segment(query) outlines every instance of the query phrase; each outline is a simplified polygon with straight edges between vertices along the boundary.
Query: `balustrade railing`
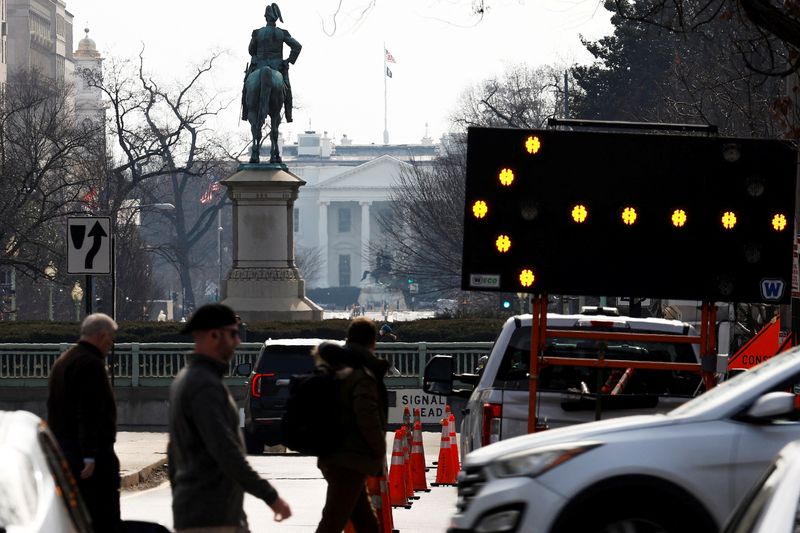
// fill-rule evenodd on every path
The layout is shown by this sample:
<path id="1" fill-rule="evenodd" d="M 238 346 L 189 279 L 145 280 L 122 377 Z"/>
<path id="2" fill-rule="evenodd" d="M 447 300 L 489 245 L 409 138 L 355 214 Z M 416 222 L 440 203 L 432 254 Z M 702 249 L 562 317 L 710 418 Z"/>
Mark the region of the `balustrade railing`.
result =
<path id="1" fill-rule="evenodd" d="M 117 343 L 109 360 L 113 363 L 113 375 L 116 386 L 165 386 L 185 364 L 187 355 L 191 354 L 193 345 L 189 343 Z M 389 379 L 389 383 L 402 387 L 412 387 L 421 386 L 425 364 L 436 354 L 453 355 L 457 372 L 470 372 L 474 370 L 480 357 L 489 353 L 492 343 L 486 342 L 444 343 L 440 342 L 397 343 L 378 343 L 377 355 L 388 360 L 397 371 Z M 49 372 L 58 355 L 69 347 L 69 343 L 35 344 L 0 344 L 0 386 L 46 386 Z M 242 377 L 232 375 L 238 363 L 249 363 L 254 366 L 263 343 L 241 343 L 229 368 L 228 381 L 241 382 Z"/>

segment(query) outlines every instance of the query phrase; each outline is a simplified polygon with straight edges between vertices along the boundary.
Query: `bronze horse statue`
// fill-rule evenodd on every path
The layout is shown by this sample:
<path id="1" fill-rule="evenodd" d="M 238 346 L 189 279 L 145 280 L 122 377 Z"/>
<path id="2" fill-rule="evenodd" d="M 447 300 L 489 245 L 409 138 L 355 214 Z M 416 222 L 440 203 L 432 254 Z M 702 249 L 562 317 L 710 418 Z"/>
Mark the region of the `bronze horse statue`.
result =
<path id="1" fill-rule="evenodd" d="M 271 143 L 270 163 L 281 163 L 278 142 L 279 127 L 281 120 L 281 113 L 284 106 L 285 94 L 285 83 L 281 72 L 268 66 L 262 66 L 246 75 L 244 86 L 244 102 L 246 117 L 251 127 L 252 141 L 249 163 L 260 163 L 260 149 L 262 142 L 262 132 L 267 116 L 270 120 L 270 130 L 269 134 Z"/>

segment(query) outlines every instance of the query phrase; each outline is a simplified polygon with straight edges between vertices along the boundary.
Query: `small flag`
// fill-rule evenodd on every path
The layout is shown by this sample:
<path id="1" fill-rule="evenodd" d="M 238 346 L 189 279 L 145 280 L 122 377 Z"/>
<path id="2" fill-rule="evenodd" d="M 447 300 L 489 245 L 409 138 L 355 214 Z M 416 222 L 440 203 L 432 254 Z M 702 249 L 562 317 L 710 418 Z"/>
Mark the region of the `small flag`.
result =
<path id="1" fill-rule="evenodd" d="M 392 63 L 396 63 L 395 59 L 389 51 L 385 49 L 385 58 L 386 62 Z"/>
<path id="2" fill-rule="evenodd" d="M 221 188 L 219 182 L 212 182 L 205 191 L 202 195 L 200 199 L 200 203 L 204 205 L 209 203 L 214 200 L 215 194 L 219 192 Z"/>
<path id="3" fill-rule="evenodd" d="M 392 78 L 392 72 L 387 65 L 386 70 L 386 76 L 390 78 Z"/>
<path id="4" fill-rule="evenodd" d="M 98 204 L 97 202 L 98 196 L 98 192 L 95 187 L 91 187 L 89 191 L 82 197 L 82 201 L 85 205 L 85 210 L 94 210 L 98 208 Z"/>

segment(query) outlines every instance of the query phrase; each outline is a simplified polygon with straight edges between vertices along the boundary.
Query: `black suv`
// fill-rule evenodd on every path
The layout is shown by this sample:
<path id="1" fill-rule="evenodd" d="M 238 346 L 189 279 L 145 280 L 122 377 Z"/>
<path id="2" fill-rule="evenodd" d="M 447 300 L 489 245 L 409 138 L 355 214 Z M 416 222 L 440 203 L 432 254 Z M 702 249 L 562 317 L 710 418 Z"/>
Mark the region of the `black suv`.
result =
<path id="1" fill-rule="evenodd" d="M 343 344 L 343 341 L 332 341 L 324 339 L 278 339 L 265 341 L 253 369 L 246 363 L 238 366 L 237 373 L 241 375 L 249 374 L 244 409 L 245 414 L 244 431 L 247 452 L 251 454 L 261 454 L 264 450 L 264 446 L 275 446 L 281 442 L 280 423 L 288 396 L 290 379 L 293 375 L 308 372 L 314 368 L 314 361 L 310 351 L 322 342 L 335 342 Z"/>

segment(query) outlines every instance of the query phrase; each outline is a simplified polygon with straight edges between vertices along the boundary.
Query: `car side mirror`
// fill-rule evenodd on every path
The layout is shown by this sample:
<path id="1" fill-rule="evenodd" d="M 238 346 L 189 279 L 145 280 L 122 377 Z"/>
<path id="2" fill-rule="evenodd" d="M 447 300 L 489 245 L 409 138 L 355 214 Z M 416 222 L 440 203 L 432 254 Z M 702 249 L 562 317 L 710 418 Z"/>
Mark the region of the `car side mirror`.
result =
<path id="1" fill-rule="evenodd" d="M 438 395 L 449 395 L 453 392 L 454 368 L 454 364 L 452 356 L 446 355 L 435 355 L 428 363 L 425 367 L 423 383 L 423 389 L 426 393 Z"/>
<path id="2" fill-rule="evenodd" d="M 250 363 L 241 363 L 236 366 L 235 371 L 235 376 L 241 376 L 246 377 L 250 375 L 252 367 Z"/>
<path id="3" fill-rule="evenodd" d="M 765 419 L 772 418 L 784 415 L 790 415 L 796 411 L 795 402 L 795 394 L 787 392 L 770 392 L 758 398 L 750 408 L 745 412 L 747 417 L 753 419 Z"/>

